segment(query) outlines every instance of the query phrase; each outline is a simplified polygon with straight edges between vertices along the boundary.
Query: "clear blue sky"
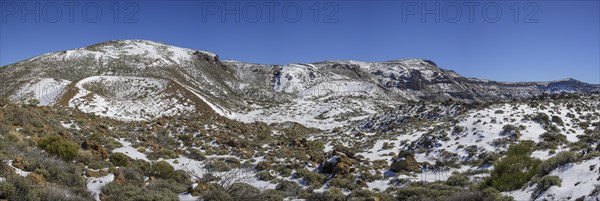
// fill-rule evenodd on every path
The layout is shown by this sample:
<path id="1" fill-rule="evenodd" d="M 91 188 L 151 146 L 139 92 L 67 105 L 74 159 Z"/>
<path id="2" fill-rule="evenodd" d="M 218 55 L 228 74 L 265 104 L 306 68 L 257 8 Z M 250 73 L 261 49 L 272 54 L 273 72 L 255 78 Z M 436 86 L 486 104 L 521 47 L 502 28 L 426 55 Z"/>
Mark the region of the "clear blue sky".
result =
<path id="1" fill-rule="evenodd" d="M 451 1 L 347 1 L 295 1 L 282 2 L 274 6 L 264 1 L 148 1 L 129 4 L 118 2 L 90 1 L 67 5 L 62 1 L 51 3 L 43 1 L 18 1 L 0 0 L 0 65 L 6 65 L 45 53 L 81 47 L 108 40 L 121 39 L 146 39 L 184 47 L 209 51 L 219 54 L 222 59 L 232 59 L 250 62 L 279 64 L 339 60 L 383 61 L 407 58 L 421 58 L 433 60 L 441 67 L 454 70 L 465 76 L 502 81 L 531 81 L 554 80 L 569 77 L 592 83 L 600 83 L 600 1 L 538 1 L 531 5 L 524 1 L 488 1 L 469 6 L 460 1 L 457 5 Z M 235 21 L 235 14 L 226 14 L 223 22 L 221 16 L 227 10 L 240 16 L 240 22 Z M 302 16 L 296 22 L 297 10 L 301 10 Z M 96 10 L 101 10 L 101 16 L 96 17 Z M 497 18 L 497 10 L 501 10 L 501 17 Z M 115 10 L 119 10 L 116 23 Z M 315 10 L 319 17 L 315 23 Z M 468 18 L 472 7 L 472 19 Z M 234 8 L 239 2 L 239 10 Z M 261 15 L 257 18 L 257 9 Z M 272 22 L 269 15 L 272 10 Z"/>

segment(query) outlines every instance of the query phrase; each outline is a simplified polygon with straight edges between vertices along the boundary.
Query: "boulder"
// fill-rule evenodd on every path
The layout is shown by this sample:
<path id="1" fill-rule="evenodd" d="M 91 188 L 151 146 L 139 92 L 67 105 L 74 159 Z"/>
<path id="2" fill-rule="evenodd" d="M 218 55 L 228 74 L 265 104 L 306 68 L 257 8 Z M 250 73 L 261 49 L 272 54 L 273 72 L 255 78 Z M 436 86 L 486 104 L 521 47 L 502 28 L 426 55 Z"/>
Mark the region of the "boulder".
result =
<path id="1" fill-rule="evenodd" d="M 28 165 L 26 161 L 20 156 L 16 156 L 14 160 L 12 162 L 12 166 L 16 168 L 23 169 Z"/>
<path id="2" fill-rule="evenodd" d="M 335 166 L 333 170 L 333 173 L 337 175 L 345 175 L 351 173 L 351 169 L 349 164 L 344 163 L 340 162 L 338 162 Z"/>
<path id="3" fill-rule="evenodd" d="M 397 159 L 393 160 L 390 170 L 397 173 L 403 171 L 413 172 L 419 170 L 420 166 L 414 157 L 414 154 L 405 151 L 401 151 L 399 154 Z"/>
<path id="4" fill-rule="evenodd" d="M 324 173 L 330 174 L 343 175 L 351 173 L 353 169 L 351 167 L 353 163 L 353 161 L 345 154 L 341 152 L 333 151 L 331 154 L 330 158 L 321 165 L 321 172 Z"/>

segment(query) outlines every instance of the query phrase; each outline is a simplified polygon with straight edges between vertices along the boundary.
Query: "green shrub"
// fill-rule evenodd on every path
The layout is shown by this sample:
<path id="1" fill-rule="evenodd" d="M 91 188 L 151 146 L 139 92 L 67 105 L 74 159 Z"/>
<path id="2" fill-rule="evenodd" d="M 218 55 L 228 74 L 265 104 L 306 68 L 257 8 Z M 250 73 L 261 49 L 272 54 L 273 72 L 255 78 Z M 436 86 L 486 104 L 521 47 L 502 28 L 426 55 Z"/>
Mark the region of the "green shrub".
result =
<path id="1" fill-rule="evenodd" d="M 102 192 L 105 196 L 103 197 L 103 201 L 126 201 L 149 200 L 156 200 L 175 201 L 179 200 L 177 194 L 169 190 L 165 189 L 150 190 L 131 184 L 126 184 L 120 185 L 112 182 L 102 187 Z"/>
<path id="2" fill-rule="evenodd" d="M 119 166 L 124 167 L 128 165 L 129 163 L 129 157 L 126 155 L 122 153 L 114 153 L 109 156 L 109 161 L 115 165 L 115 166 Z"/>
<path id="3" fill-rule="evenodd" d="M 27 102 L 28 105 L 39 105 L 40 103 L 41 102 L 37 99 L 29 99 Z"/>
<path id="4" fill-rule="evenodd" d="M 43 187 L 35 186 L 31 180 L 27 178 L 16 175 L 8 176 L 3 182 L 0 182 L 0 199 L 17 200 L 62 200 L 66 201 L 87 200 L 92 200 L 91 195 L 87 192 L 85 190 L 79 191 L 76 189 L 67 189 L 60 186 L 50 187 Z"/>
<path id="5" fill-rule="evenodd" d="M 518 189 L 526 183 L 537 173 L 540 160 L 532 158 L 529 156 L 533 149 L 533 141 L 523 141 L 518 144 L 514 144 L 509 147 L 507 156 L 496 162 L 490 176 L 486 181 L 486 184 L 501 191 L 509 191 Z"/>
<path id="6" fill-rule="evenodd" d="M 456 193 L 459 189 L 445 187 L 441 186 L 434 187 L 430 186 L 407 186 L 409 187 L 404 187 L 397 189 L 396 194 L 396 199 L 399 200 L 438 200 L 442 197 L 447 197 Z"/>
<path id="7" fill-rule="evenodd" d="M 157 179 L 153 181 L 147 186 L 147 190 L 154 191 L 158 191 L 165 190 L 165 189 L 177 194 L 187 192 L 189 186 L 189 182 L 187 183 L 182 183 L 178 182 L 175 180 L 171 179 L 167 180 L 161 179 Z"/>
<path id="8" fill-rule="evenodd" d="M 77 154 L 79 147 L 76 143 L 63 139 L 58 136 L 46 136 L 39 139 L 38 146 L 48 152 L 48 153 L 56 155 L 67 161 L 73 160 L 73 159 Z"/>
<path id="9" fill-rule="evenodd" d="M 575 162 L 579 159 L 578 158 L 575 152 L 568 151 L 566 152 L 561 152 L 550 158 L 544 161 L 540 164 L 539 172 L 538 172 L 540 176 L 542 176 L 546 175 L 552 171 L 553 170 L 565 164 Z"/>
<path id="10" fill-rule="evenodd" d="M 326 179 L 326 176 L 322 174 L 315 172 L 310 171 L 306 169 L 302 168 L 297 170 L 296 175 L 297 178 L 303 178 L 305 183 L 310 186 L 313 187 L 318 188 L 322 186 Z"/>
<path id="11" fill-rule="evenodd" d="M 331 191 L 321 192 L 314 192 L 308 195 L 305 200 L 308 201 L 341 201 L 345 200 L 345 196 L 340 191 L 336 191 L 330 190 Z"/>
<path id="12" fill-rule="evenodd" d="M 273 176 L 267 171 L 261 171 L 256 174 L 256 176 L 257 176 L 259 180 L 268 181 L 272 180 L 275 177 Z"/>
<path id="13" fill-rule="evenodd" d="M 3 107 L 9 103 L 9 99 L 5 96 L 0 96 L 0 107 Z"/>
<path id="14" fill-rule="evenodd" d="M 198 161 L 202 161 L 206 159 L 206 157 L 204 153 L 199 150 L 195 149 L 189 149 L 189 153 L 186 153 L 186 156 L 191 159 L 197 160 Z"/>
<path id="15" fill-rule="evenodd" d="M 266 201 L 279 201 L 284 200 L 286 196 L 284 195 L 287 195 L 283 192 L 271 189 L 269 189 L 265 191 L 255 200 Z"/>
<path id="16" fill-rule="evenodd" d="M 259 189 L 249 184 L 243 183 L 236 183 L 232 185 L 231 190 L 227 191 L 230 196 L 235 200 L 250 200 L 253 198 L 258 198 L 260 193 Z"/>
<path id="17" fill-rule="evenodd" d="M 187 184 L 191 184 L 191 177 L 186 171 L 182 170 L 175 170 L 171 176 L 171 180 L 172 179 L 180 183 Z"/>
<path id="18" fill-rule="evenodd" d="M 160 162 L 153 163 L 151 167 L 150 175 L 160 178 L 168 179 L 174 171 L 174 169 L 168 162 L 164 161 L 158 161 Z"/>
<path id="19" fill-rule="evenodd" d="M 275 189 L 283 192 L 288 196 L 295 196 L 299 194 L 302 189 L 301 188 L 298 184 L 298 183 L 291 181 L 283 181 L 277 185 Z"/>
<path id="20" fill-rule="evenodd" d="M 559 144 L 566 142 L 566 137 L 565 135 L 553 132 L 545 132 L 539 136 L 540 139 L 546 142 L 550 142 L 554 143 Z"/>
<path id="21" fill-rule="evenodd" d="M 219 160 L 215 160 L 217 159 L 213 160 L 212 160 L 207 164 L 205 166 L 206 169 L 215 170 L 213 171 L 221 172 L 230 171 L 231 169 L 226 162 Z"/>
<path id="22" fill-rule="evenodd" d="M 329 187 L 335 187 L 343 189 L 353 190 L 358 188 L 357 184 L 347 179 L 343 178 L 335 178 L 331 180 L 328 182 Z"/>
<path id="23" fill-rule="evenodd" d="M 469 184 L 470 183 L 468 177 L 460 174 L 455 174 L 457 175 L 452 175 L 446 180 L 446 184 L 447 184 L 451 186 L 459 186 L 463 187 Z"/>
<path id="24" fill-rule="evenodd" d="M 543 177 L 537 181 L 537 185 L 535 190 L 532 194 L 532 197 L 536 198 L 538 196 L 552 186 L 561 186 L 561 181 L 560 177 L 556 176 L 545 176 Z"/>
<path id="25" fill-rule="evenodd" d="M 152 160 L 156 160 L 161 158 L 166 159 L 173 159 L 178 157 L 178 154 L 171 150 L 163 149 L 156 151 L 147 154 L 148 159 Z"/>
<path id="26" fill-rule="evenodd" d="M 228 194 L 222 191 L 218 190 L 209 190 L 202 193 L 201 198 L 205 201 L 234 201 L 234 199 Z"/>

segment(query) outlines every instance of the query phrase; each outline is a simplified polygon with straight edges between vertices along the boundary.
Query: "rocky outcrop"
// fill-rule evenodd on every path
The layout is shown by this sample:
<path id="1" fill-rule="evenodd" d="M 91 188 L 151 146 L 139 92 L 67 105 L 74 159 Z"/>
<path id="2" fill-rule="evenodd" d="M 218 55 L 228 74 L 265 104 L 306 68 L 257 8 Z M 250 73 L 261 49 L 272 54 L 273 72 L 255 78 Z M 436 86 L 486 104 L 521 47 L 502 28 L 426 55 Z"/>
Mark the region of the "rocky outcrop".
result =
<path id="1" fill-rule="evenodd" d="M 16 168 L 23 169 L 25 169 L 28 165 L 27 161 L 26 161 L 20 156 L 16 156 L 14 160 L 12 162 L 12 166 Z"/>
<path id="2" fill-rule="evenodd" d="M 391 165 L 390 170 L 397 173 L 402 171 L 413 172 L 419 170 L 421 167 L 414 157 L 414 154 L 410 152 L 406 151 L 401 151 L 398 155 L 396 159 L 394 159 Z"/>
<path id="3" fill-rule="evenodd" d="M 321 171 L 322 173 L 339 175 L 345 175 L 350 174 L 354 170 L 351 165 L 353 165 L 355 160 L 350 158 L 345 154 L 341 152 L 337 151 L 334 150 L 330 155 L 329 159 L 321 164 Z"/>

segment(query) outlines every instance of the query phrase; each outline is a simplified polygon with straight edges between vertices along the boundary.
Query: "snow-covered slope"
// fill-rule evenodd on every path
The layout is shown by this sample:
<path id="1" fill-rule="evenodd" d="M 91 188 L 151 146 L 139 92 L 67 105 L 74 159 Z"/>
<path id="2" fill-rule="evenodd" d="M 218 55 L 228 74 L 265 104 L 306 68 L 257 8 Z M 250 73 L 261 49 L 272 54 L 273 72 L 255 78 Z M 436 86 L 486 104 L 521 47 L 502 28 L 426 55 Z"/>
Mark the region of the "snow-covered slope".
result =
<path id="1" fill-rule="evenodd" d="M 161 43 L 142 40 L 120 40 L 101 43 L 82 48 L 50 53 L 4 67 L 0 73 L 0 95 L 10 96 L 12 100 L 25 102 L 31 99 L 38 99 L 42 105 L 51 105 L 61 101 L 82 111 L 100 113 L 105 116 L 123 119 L 125 114 L 137 114 L 136 120 L 155 118 L 162 115 L 174 115 L 188 110 L 193 106 L 176 104 L 174 100 L 166 101 L 148 109 L 153 112 L 141 112 L 142 108 L 154 104 L 134 102 L 123 102 L 117 105 L 100 106 L 114 101 L 95 96 L 89 96 L 97 103 L 86 107 L 79 98 L 87 95 L 85 90 L 78 91 L 77 100 L 70 100 L 75 94 L 65 93 L 65 89 L 80 90 L 71 84 L 79 86 L 84 82 L 102 76 L 109 76 L 118 80 L 127 80 L 134 76 L 140 85 L 151 84 L 155 79 L 175 82 L 192 96 L 199 98 L 216 112 L 224 116 L 246 122 L 258 121 L 271 122 L 293 121 L 319 128 L 327 129 L 350 124 L 354 121 L 405 104 L 408 100 L 419 101 L 434 101 L 457 100 L 465 102 L 499 100 L 510 98 L 526 98 L 540 95 L 544 92 L 586 92 L 595 90 L 599 87 L 570 79 L 553 82 L 505 83 L 463 77 L 454 72 L 440 68 L 433 61 L 418 59 L 407 59 L 382 62 L 328 61 L 305 64 L 271 65 L 246 63 L 237 61 L 220 61 L 216 54 L 208 52 L 177 47 Z M 96 85 L 105 85 L 107 91 L 120 91 L 129 95 L 142 87 L 120 82 L 96 82 Z M 164 110 L 169 104 L 178 109 Z M 163 99 L 166 97 L 154 97 L 154 99 Z"/>
<path id="2" fill-rule="evenodd" d="M 182 91 L 178 91 L 173 87 L 169 90 L 169 81 L 160 79 L 120 76 L 94 76 L 82 80 L 76 83 L 76 87 L 78 92 L 69 102 L 69 106 L 76 108 L 84 112 L 94 113 L 100 116 L 110 117 L 121 120 L 148 120 L 163 116 L 171 116 L 179 114 L 189 113 L 195 111 L 194 103 L 187 98 Z"/>

